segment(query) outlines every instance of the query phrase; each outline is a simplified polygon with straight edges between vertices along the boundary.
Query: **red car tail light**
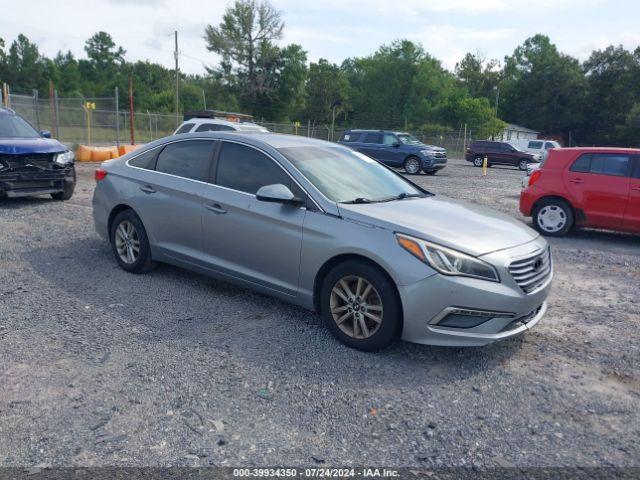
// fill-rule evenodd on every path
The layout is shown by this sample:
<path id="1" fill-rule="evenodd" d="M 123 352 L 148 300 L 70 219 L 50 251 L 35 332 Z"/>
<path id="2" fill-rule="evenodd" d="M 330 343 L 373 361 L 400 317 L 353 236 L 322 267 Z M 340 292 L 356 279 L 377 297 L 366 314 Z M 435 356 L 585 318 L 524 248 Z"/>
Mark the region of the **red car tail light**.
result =
<path id="1" fill-rule="evenodd" d="M 531 186 L 535 184 L 540 178 L 542 174 L 543 173 L 539 170 L 535 170 L 530 176 L 529 182 L 528 185 Z"/>
<path id="2" fill-rule="evenodd" d="M 97 168 L 95 171 L 94 177 L 96 182 L 98 182 L 104 179 L 107 175 L 107 171 L 101 168 Z"/>

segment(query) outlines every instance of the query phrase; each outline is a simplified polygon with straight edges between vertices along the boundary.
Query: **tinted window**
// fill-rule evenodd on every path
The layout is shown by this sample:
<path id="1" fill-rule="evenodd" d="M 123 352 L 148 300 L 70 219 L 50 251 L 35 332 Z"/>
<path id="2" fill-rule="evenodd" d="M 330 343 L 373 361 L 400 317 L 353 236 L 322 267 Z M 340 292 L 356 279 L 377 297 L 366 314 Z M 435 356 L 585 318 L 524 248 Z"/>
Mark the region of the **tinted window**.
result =
<path id="1" fill-rule="evenodd" d="M 557 147 L 554 143 L 548 142 L 546 142 L 545 145 L 545 149 L 548 150 L 550 149 L 557 148 Z"/>
<path id="2" fill-rule="evenodd" d="M 220 131 L 234 131 L 236 130 L 232 127 L 227 125 L 218 125 L 219 128 L 217 129 Z"/>
<path id="3" fill-rule="evenodd" d="M 15 138 L 35 138 L 40 137 L 40 133 L 33 128 L 30 124 L 20 117 L 16 115 L 6 114 L 0 114 L 0 138 L 14 137 Z"/>
<path id="4" fill-rule="evenodd" d="M 189 132 L 194 125 L 194 123 L 185 123 L 187 124 L 183 124 L 175 133 L 176 134 L 186 133 Z"/>
<path id="5" fill-rule="evenodd" d="M 130 165 L 135 167 L 152 170 L 155 168 L 155 162 L 157 154 L 158 154 L 159 148 L 154 148 L 137 156 L 129 161 Z"/>
<path id="6" fill-rule="evenodd" d="M 634 161 L 634 166 L 631 175 L 634 178 L 640 178 L 640 154 L 639 156 L 635 156 Z"/>
<path id="7" fill-rule="evenodd" d="M 577 159 L 573 164 L 570 169 L 570 171 L 575 172 L 585 173 L 589 172 L 590 168 L 591 159 L 591 155 L 587 154 L 584 154 Z"/>
<path id="8" fill-rule="evenodd" d="M 367 133 L 364 138 L 363 142 L 366 143 L 370 143 L 381 144 L 383 139 L 383 137 L 381 133 Z"/>
<path id="9" fill-rule="evenodd" d="M 220 125 L 215 124 L 211 123 L 200 124 L 196 129 L 195 132 L 199 132 L 216 131 L 220 130 Z"/>
<path id="10" fill-rule="evenodd" d="M 263 186 L 274 184 L 283 184 L 290 188 L 295 195 L 299 195 L 299 190 L 287 173 L 270 158 L 253 148 L 233 143 L 224 143 L 219 157 L 217 171 L 217 185 L 248 193 L 254 194 Z"/>
<path id="11" fill-rule="evenodd" d="M 622 155 L 600 154 L 592 154 L 590 172 L 596 174 L 601 174 L 617 176 L 626 176 L 629 157 L 628 156 Z"/>
<path id="12" fill-rule="evenodd" d="M 166 146 L 158 156 L 156 167 L 157 171 L 174 175 L 195 180 L 206 181 L 208 177 L 211 153 L 213 142 L 206 140 L 195 140 L 172 143 Z"/>
<path id="13" fill-rule="evenodd" d="M 528 148 L 531 149 L 541 149 L 543 145 L 543 142 L 537 141 L 530 141 L 528 145 Z M 549 148 L 551 147 L 546 147 Z"/>
<path id="14" fill-rule="evenodd" d="M 503 144 L 499 144 L 498 147 L 501 151 L 506 152 L 512 152 L 514 149 L 511 145 L 506 143 L 501 143 Z"/>

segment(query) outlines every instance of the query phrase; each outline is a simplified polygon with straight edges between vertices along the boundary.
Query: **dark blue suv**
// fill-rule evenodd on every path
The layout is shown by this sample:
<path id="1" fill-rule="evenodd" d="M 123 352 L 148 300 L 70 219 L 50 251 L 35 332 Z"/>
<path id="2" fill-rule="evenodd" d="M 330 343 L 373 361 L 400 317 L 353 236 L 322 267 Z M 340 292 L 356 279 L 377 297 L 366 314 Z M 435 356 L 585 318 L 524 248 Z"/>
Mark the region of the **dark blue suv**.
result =
<path id="1" fill-rule="evenodd" d="M 447 163 L 446 149 L 440 147 L 424 144 L 411 134 L 407 133 L 382 130 L 349 130 L 344 132 L 338 142 L 373 158 L 390 167 L 403 168 L 409 174 L 418 174 L 421 170 L 430 175 L 434 174 L 445 167 Z"/>
<path id="2" fill-rule="evenodd" d="M 73 152 L 57 140 L 49 138 L 50 134 L 46 131 L 40 132 L 12 110 L 0 107 L 0 197 L 18 197 L 47 194 L 58 200 L 69 200 L 75 190 L 76 176 L 74 163 L 75 159 Z"/>

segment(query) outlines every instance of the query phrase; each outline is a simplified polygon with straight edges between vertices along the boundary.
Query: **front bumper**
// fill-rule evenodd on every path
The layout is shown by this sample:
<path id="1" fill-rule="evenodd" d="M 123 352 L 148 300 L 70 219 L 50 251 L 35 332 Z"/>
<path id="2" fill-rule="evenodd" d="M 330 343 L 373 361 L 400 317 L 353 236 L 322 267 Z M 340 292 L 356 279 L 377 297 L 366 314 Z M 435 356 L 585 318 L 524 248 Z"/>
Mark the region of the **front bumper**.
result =
<path id="1" fill-rule="evenodd" d="M 4 171 L 0 171 L 0 196 L 13 197 L 20 197 L 56 193 L 63 191 L 65 187 L 65 182 L 74 181 L 73 172 L 75 165 L 71 164 L 64 168 L 55 167 L 47 169 L 19 169 Z"/>
<path id="2" fill-rule="evenodd" d="M 508 267 L 509 262 L 548 247 L 543 239 L 539 238 L 524 245 L 482 256 L 497 268 L 501 279 L 500 283 L 470 278 L 449 276 L 437 274 L 410 285 L 399 287 L 404 313 L 403 340 L 423 344 L 447 346 L 480 346 L 519 335 L 533 327 L 545 315 L 547 308 L 546 299 L 550 290 L 553 273 L 533 292 L 525 293 L 518 285 L 509 272 Z M 466 328 L 446 326 L 442 320 L 452 311 L 465 311 L 470 310 L 484 313 L 479 324 Z"/>
<path id="3" fill-rule="evenodd" d="M 447 157 L 422 157 L 422 166 L 423 170 L 431 171 L 435 171 L 440 170 L 445 168 L 447 164 Z"/>

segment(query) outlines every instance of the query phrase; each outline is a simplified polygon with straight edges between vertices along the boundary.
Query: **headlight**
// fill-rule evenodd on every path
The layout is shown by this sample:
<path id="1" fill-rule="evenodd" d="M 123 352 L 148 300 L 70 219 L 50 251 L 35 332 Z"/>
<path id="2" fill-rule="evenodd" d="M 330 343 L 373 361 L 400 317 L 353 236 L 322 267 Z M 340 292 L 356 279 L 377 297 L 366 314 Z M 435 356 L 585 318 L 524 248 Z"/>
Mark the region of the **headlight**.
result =
<path id="1" fill-rule="evenodd" d="M 71 151 L 65 151 L 67 152 L 60 153 L 55 156 L 54 161 L 57 164 L 61 166 L 65 166 L 72 162 L 75 158 L 74 153 Z"/>
<path id="2" fill-rule="evenodd" d="M 497 282 L 500 282 L 499 276 L 494 267 L 487 263 L 474 257 L 457 251 L 406 235 L 395 234 L 399 245 L 420 260 L 444 275 L 464 276 Z"/>
<path id="3" fill-rule="evenodd" d="M 425 156 L 434 156 L 435 154 L 435 152 L 430 150 L 421 150 L 420 153 Z"/>

